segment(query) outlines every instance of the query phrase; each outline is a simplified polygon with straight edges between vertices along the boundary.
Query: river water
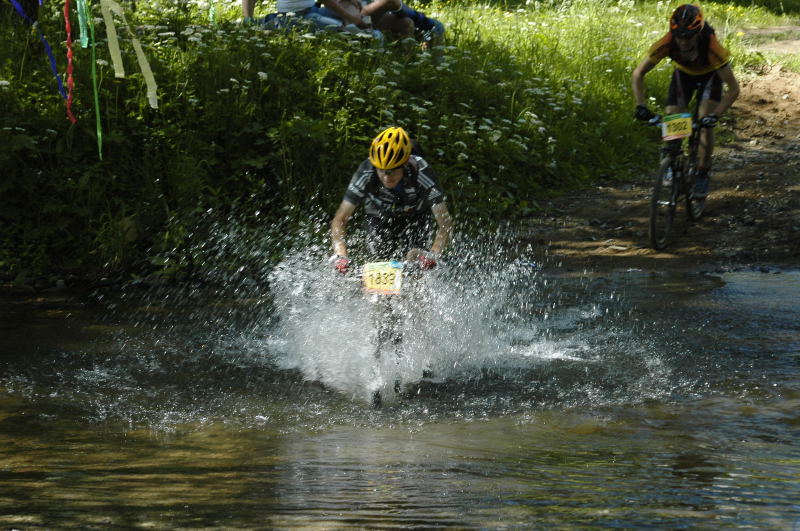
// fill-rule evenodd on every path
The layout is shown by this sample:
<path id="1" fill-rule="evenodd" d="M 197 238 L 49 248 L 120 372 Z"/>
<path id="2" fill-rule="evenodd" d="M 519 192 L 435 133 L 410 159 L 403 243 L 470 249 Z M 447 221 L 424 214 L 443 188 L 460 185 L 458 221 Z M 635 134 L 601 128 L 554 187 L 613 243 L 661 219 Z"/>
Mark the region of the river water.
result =
<path id="1" fill-rule="evenodd" d="M 800 529 L 800 271 L 748 271 L 702 274 L 627 272 L 608 274 L 538 269 L 520 263 L 500 273 L 473 276 L 457 267 L 445 268 L 419 281 L 419 294 L 403 308 L 410 314 L 396 353 L 375 361 L 369 301 L 348 281 L 313 274 L 314 267 L 294 261 L 275 271 L 267 287 L 252 286 L 235 294 L 204 288 L 138 290 L 94 295 L 91 303 L 56 297 L 0 297 L 0 528 L 79 527 L 382 529 L 433 528 L 476 529 L 577 528 L 721 528 Z M 392 388 L 394 378 L 402 379 L 402 390 L 374 408 L 371 393 Z"/>

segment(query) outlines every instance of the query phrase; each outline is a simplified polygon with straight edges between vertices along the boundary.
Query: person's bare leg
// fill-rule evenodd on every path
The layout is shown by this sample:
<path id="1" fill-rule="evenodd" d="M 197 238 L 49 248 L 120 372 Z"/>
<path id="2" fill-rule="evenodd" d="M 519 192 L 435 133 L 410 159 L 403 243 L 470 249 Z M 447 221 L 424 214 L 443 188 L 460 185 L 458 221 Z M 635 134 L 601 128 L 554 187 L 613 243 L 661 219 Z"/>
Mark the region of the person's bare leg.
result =
<path id="1" fill-rule="evenodd" d="M 248 18 L 253 18 L 254 14 L 254 4 L 255 0 L 242 0 L 242 9 L 243 17 Z"/>
<path id="2" fill-rule="evenodd" d="M 361 11 L 362 16 L 369 16 L 375 18 L 380 18 L 380 16 L 389 11 L 397 11 L 402 5 L 401 0 L 376 0 L 366 5 L 362 6 Z"/>
<path id="3" fill-rule="evenodd" d="M 407 17 L 395 15 L 392 11 L 398 11 L 402 6 L 402 0 L 376 0 L 366 5 L 361 7 L 361 16 L 371 16 L 372 27 L 376 29 L 396 33 L 403 36 L 411 36 L 414 32 L 414 23 Z"/>
<path id="4" fill-rule="evenodd" d="M 414 33 L 414 24 L 412 20 L 407 17 L 395 15 L 394 13 L 386 13 L 379 18 L 376 25 L 375 19 L 373 17 L 373 27 L 382 31 L 394 33 L 404 37 L 412 36 Z"/>

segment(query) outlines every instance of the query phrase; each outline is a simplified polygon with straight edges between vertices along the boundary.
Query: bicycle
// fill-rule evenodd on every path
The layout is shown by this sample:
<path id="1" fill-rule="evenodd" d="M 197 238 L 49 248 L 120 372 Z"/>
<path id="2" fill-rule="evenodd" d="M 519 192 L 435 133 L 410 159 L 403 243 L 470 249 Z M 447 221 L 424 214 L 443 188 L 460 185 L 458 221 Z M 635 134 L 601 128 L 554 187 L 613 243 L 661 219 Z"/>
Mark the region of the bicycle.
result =
<path id="1" fill-rule="evenodd" d="M 375 349 L 374 356 L 379 367 L 385 355 L 395 354 L 393 358 L 395 364 L 392 391 L 396 395 L 402 391 L 402 384 L 399 367 L 403 354 L 402 349 L 403 333 L 409 319 L 413 319 L 418 316 L 415 310 L 417 295 L 414 281 L 418 279 L 421 272 L 416 262 L 406 262 L 395 260 L 376 262 L 364 264 L 360 271 L 363 292 L 372 298 L 372 315 Z M 388 386 L 382 392 L 380 388 L 373 392 L 372 402 L 375 407 L 381 407 L 383 397 L 388 391 Z"/>
<path id="2" fill-rule="evenodd" d="M 677 206 L 682 197 L 686 198 L 688 219 L 695 222 L 702 216 L 706 202 L 705 198 L 694 197 L 692 192 L 698 166 L 698 150 L 701 126 L 699 120 L 700 99 L 696 98 L 692 114 L 682 113 L 663 116 L 657 115 L 648 122 L 649 126 L 662 126 L 662 138 L 667 144 L 662 151 L 664 155 L 661 160 L 659 169 L 655 179 L 650 203 L 649 238 L 654 249 L 661 250 L 665 248 L 671 231 Z"/>

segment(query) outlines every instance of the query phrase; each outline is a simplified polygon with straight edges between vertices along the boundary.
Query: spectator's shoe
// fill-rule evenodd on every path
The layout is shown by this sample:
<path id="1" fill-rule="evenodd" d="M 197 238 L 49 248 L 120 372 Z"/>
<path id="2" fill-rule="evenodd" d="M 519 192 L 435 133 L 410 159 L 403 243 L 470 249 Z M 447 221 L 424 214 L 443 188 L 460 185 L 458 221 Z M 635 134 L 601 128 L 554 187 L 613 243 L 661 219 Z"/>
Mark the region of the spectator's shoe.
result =
<path id="1" fill-rule="evenodd" d="M 428 17 L 423 13 L 413 9 L 402 3 L 401 8 L 394 12 L 397 16 L 410 18 L 414 25 L 415 29 L 422 37 L 423 42 L 429 42 L 435 39 L 441 38 L 445 32 L 445 27 L 440 21 Z"/>
<path id="2" fill-rule="evenodd" d="M 692 193 L 692 197 L 698 199 L 704 199 L 708 196 L 709 190 L 709 175 L 707 171 L 702 171 L 695 177 Z"/>

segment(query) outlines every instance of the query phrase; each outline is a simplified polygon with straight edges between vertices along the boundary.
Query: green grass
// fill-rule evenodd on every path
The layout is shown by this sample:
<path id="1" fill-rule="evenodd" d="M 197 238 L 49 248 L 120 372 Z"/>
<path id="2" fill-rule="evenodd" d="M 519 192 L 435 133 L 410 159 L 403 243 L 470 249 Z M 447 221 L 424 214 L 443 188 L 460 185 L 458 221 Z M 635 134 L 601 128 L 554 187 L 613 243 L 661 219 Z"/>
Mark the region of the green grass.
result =
<path id="1" fill-rule="evenodd" d="M 383 127 L 399 123 L 415 134 L 438 173 L 462 229 L 535 214 L 543 199 L 600 179 L 630 179 L 649 165 L 656 146 L 652 133 L 633 124 L 630 73 L 649 45 L 663 34 L 671 8 L 654 2 L 576 0 L 511 4 L 479 4 L 435 1 L 418 7 L 448 26 L 445 44 L 423 52 L 413 40 L 385 44 L 350 35 L 271 32 L 239 24 L 239 2 L 216 2 L 212 22 L 207 2 L 138 2 L 138 11 L 127 14 L 144 46 L 159 86 L 159 110 L 150 109 L 128 34 L 118 25 L 128 77 L 115 80 L 104 42 L 97 47 L 104 160 L 97 159 L 89 50 L 75 49 L 77 125 L 71 127 L 36 36 L 15 21 L 13 13 L 0 12 L 0 109 L 2 116 L 0 166 L 7 177 L 0 184 L 0 261 L 13 271 L 67 269 L 126 271 L 172 267 L 178 254 L 194 264 L 209 263 L 211 226 L 233 216 L 243 225 L 280 227 L 279 241 L 291 223 L 313 214 L 319 240 L 354 168 L 365 157 L 370 138 Z M 762 55 L 747 53 L 737 31 L 744 26 L 784 24 L 791 18 L 760 7 L 704 3 L 707 17 L 737 57 L 737 69 L 764 62 Z M 63 73 L 63 22 L 57 6 L 46 4 L 40 11 L 41 26 L 55 47 Z M 648 91 L 655 103 L 663 98 L 671 68 L 666 61 L 647 77 Z M 256 253 L 257 260 L 280 254 L 277 248 Z M 267 3 L 259 5 L 257 15 L 265 15 L 272 7 Z M 98 38 L 104 38 L 103 24 L 97 24 Z"/>

